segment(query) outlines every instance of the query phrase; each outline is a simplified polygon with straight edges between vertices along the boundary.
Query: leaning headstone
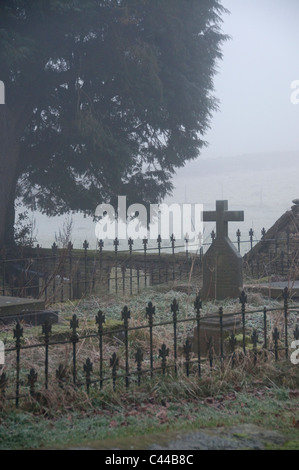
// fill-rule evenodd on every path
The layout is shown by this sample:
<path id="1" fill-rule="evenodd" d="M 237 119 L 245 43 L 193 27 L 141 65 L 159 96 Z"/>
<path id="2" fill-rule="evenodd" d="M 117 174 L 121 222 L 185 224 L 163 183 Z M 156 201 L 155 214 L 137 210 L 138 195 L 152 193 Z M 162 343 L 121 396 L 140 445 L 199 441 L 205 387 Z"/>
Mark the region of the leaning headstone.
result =
<path id="1" fill-rule="evenodd" d="M 228 222 L 233 221 L 244 221 L 244 211 L 228 211 L 228 200 L 221 201 L 216 201 L 216 211 L 203 211 L 203 221 L 206 222 L 216 221 L 216 236 L 211 246 L 203 258 L 203 285 L 200 296 L 204 299 L 211 299 L 222 300 L 228 298 L 238 298 L 243 288 L 243 261 L 242 257 L 228 237 Z"/>

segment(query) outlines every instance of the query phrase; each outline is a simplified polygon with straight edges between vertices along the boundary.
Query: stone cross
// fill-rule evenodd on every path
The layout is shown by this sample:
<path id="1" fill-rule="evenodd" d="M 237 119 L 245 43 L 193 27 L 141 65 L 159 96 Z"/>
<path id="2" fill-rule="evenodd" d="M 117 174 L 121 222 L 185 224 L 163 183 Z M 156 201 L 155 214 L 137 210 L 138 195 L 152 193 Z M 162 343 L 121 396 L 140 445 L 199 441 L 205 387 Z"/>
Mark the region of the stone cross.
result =
<path id="1" fill-rule="evenodd" d="M 243 288 L 243 262 L 242 257 L 228 237 L 228 222 L 244 221 L 244 211 L 228 211 L 228 201 L 216 201 L 216 211 L 203 211 L 203 222 L 216 222 L 216 237 L 203 259 L 203 285 L 201 293 L 202 298 L 222 300 L 229 297 L 238 298 Z"/>
<path id="2" fill-rule="evenodd" d="M 216 237 L 220 238 L 223 237 L 228 237 L 228 223 L 229 221 L 233 222 L 238 221 L 244 221 L 244 211 L 228 211 L 228 201 L 224 200 L 225 201 L 219 200 L 221 201 L 216 201 L 216 211 L 203 211 L 203 222 L 211 222 L 216 221 Z"/>

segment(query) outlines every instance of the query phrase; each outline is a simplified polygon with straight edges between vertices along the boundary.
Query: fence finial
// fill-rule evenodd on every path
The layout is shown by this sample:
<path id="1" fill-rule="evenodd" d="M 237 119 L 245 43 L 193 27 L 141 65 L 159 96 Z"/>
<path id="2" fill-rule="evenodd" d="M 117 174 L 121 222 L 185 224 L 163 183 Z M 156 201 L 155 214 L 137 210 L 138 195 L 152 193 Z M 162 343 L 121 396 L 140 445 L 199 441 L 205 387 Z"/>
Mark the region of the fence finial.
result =
<path id="1" fill-rule="evenodd" d="M 171 312 L 172 312 L 174 317 L 176 317 L 176 315 L 179 310 L 179 305 L 176 299 L 174 298 L 172 303 L 171 306 Z"/>
<path id="2" fill-rule="evenodd" d="M 146 308 L 146 315 L 149 319 L 149 321 L 152 321 L 153 317 L 154 314 L 155 316 L 155 305 L 154 307 L 151 301 L 149 303 L 148 301 L 148 306 Z"/>
<path id="3" fill-rule="evenodd" d="M 105 314 L 100 310 L 99 310 L 96 317 L 96 323 L 98 326 L 99 331 L 103 330 L 102 329 L 103 323 L 105 323 Z"/>
<path id="4" fill-rule="evenodd" d="M 241 293 L 240 297 L 239 302 L 240 303 L 243 305 L 245 305 L 247 302 L 247 294 L 246 296 L 244 289 Z"/>
<path id="5" fill-rule="evenodd" d="M 288 300 L 290 295 L 288 287 L 286 286 L 283 291 L 283 297 L 286 302 Z"/>
<path id="6" fill-rule="evenodd" d="M 196 297 L 196 298 L 194 302 L 194 307 L 197 312 L 198 313 L 199 313 L 202 307 L 202 302 L 200 296 L 200 295 L 199 293 Z"/>
<path id="7" fill-rule="evenodd" d="M 130 311 L 127 306 L 124 306 L 124 307 L 121 313 L 122 315 L 122 319 L 126 324 L 130 318 Z"/>

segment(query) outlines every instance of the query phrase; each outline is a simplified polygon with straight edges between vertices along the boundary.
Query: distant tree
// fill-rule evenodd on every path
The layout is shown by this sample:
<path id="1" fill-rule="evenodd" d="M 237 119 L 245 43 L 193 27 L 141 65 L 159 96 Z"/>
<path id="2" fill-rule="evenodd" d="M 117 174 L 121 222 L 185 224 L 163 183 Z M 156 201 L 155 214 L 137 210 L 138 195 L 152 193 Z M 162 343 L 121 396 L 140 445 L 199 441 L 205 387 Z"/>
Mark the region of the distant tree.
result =
<path id="1" fill-rule="evenodd" d="M 17 197 L 29 208 L 37 209 L 51 216 L 72 211 L 92 212 L 100 202 L 115 203 L 117 195 L 127 195 L 128 202 L 157 203 L 172 191 L 171 179 L 176 169 L 198 156 L 205 143 L 203 138 L 217 103 L 212 93 L 217 60 L 221 58 L 221 45 L 228 37 L 221 32 L 221 14 L 225 11 L 218 0 L 2 0 L 0 6 L 0 78 L 6 86 L 6 104 L 0 107 L 0 245 L 11 242 L 14 219 L 14 204 Z"/>

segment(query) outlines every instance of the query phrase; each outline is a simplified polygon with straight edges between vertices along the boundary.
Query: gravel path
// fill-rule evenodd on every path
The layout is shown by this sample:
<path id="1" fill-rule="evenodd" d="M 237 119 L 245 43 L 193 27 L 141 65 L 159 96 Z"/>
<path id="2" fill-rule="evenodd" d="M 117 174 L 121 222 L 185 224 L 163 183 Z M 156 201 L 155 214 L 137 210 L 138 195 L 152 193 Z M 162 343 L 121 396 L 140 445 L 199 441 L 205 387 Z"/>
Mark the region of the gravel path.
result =
<path id="1" fill-rule="evenodd" d="M 178 435 L 174 440 L 160 444 L 150 444 L 145 446 L 142 450 L 153 451 L 167 450 L 171 451 L 175 450 L 182 451 L 187 450 L 191 451 L 204 450 L 265 450 L 271 448 L 281 449 L 286 441 L 285 437 L 277 432 L 272 430 L 267 430 L 252 424 L 242 424 L 227 428 L 222 427 L 211 429 L 204 429 L 187 434 Z M 105 450 L 110 451 L 127 450 L 132 451 L 133 456 L 134 450 L 138 451 L 141 448 L 136 449 L 131 444 L 127 447 L 103 447 L 99 441 L 98 445 L 94 442 L 91 446 L 72 448 L 67 450 Z"/>
<path id="2" fill-rule="evenodd" d="M 246 450 L 263 450 L 270 446 L 280 447 L 285 443 L 286 438 L 274 431 L 270 430 L 266 430 L 257 426 L 249 424 L 245 424 L 229 428 L 219 428 L 208 430 L 203 430 L 186 435 L 179 436 L 174 440 L 170 442 L 165 446 L 154 445 L 150 446 L 150 450 Z"/>

